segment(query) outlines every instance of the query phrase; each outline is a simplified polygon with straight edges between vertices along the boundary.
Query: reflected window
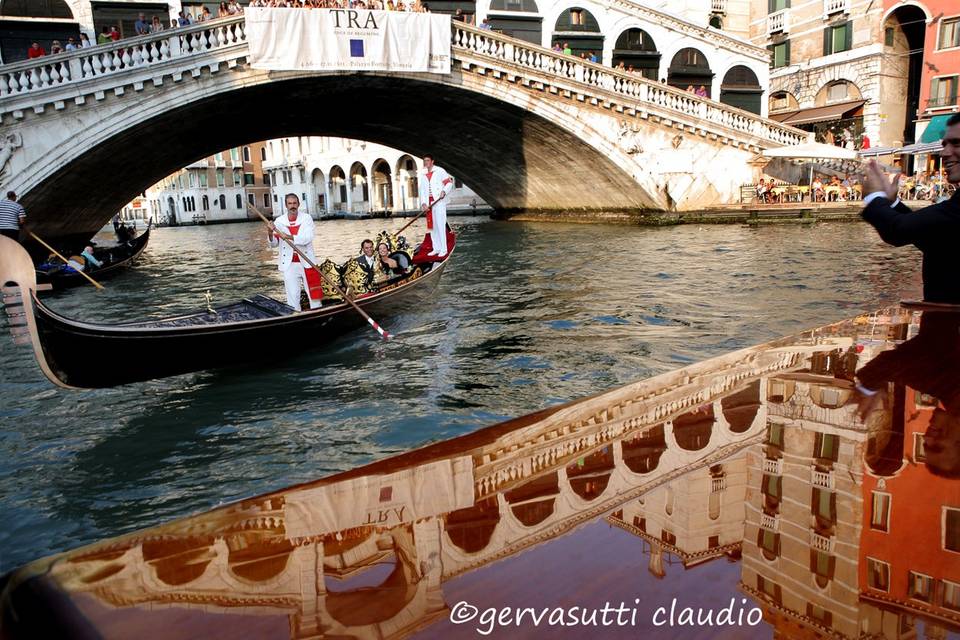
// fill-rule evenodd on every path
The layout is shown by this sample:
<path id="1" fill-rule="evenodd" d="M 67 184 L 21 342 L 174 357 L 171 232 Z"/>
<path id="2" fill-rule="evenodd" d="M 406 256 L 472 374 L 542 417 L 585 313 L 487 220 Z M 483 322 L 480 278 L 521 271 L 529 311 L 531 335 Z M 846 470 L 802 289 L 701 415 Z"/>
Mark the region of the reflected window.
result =
<path id="1" fill-rule="evenodd" d="M 924 434 L 918 433 L 914 433 L 914 462 L 924 462 L 926 459 L 923 437 Z"/>
<path id="2" fill-rule="evenodd" d="M 772 599 L 776 604 L 780 604 L 782 600 L 781 589 L 779 585 L 772 581 L 758 574 L 757 579 L 757 590 Z"/>
<path id="3" fill-rule="evenodd" d="M 872 558 L 867 557 L 867 583 L 870 588 L 885 592 L 889 591 L 889 564 Z"/>
<path id="4" fill-rule="evenodd" d="M 883 493 L 872 492 L 871 509 L 871 529 L 885 532 L 889 532 L 889 517 L 891 502 L 891 495 Z"/>
<path id="5" fill-rule="evenodd" d="M 645 517 L 634 516 L 633 521 L 634 526 L 641 531 L 646 532 L 646 521 Z"/>
<path id="6" fill-rule="evenodd" d="M 812 502 L 811 509 L 819 524 L 828 526 L 836 523 L 836 494 L 828 490 L 814 487 L 812 495 Z"/>
<path id="7" fill-rule="evenodd" d="M 807 616 L 817 621 L 824 626 L 828 627 L 832 627 L 832 612 L 824 608 L 812 603 L 807 603 Z"/>
<path id="8" fill-rule="evenodd" d="M 811 549 L 810 570 L 815 576 L 816 582 L 821 588 L 825 588 L 834 575 L 835 567 L 835 557 L 826 552 L 814 549 Z"/>
<path id="9" fill-rule="evenodd" d="M 768 424 L 767 440 L 766 443 L 782 449 L 784 448 L 784 425 L 773 423 Z"/>
<path id="10" fill-rule="evenodd" d="M 960 553 L 960 509 L 945 508 L 944 523 L 944 548 L 947 550 Z"/>
<path id="11" fill-rule="evenodd" d="M 934 581 L 932 577 L 922 574 L 916 572 L 910 571 L 908 575 L 908 593 L 910 598 L 931 604 L 932 598 Z"/>
<path id="12" fill-rule="evenodd" d="M 675 545 L 677 540 L 675 535 L 671 532 L 665 529 L 661 531 L 661 540 L 666 543 L 671 545 Z"/>
<path id="13" fill-rule="evenodd" d="M 942 590 L 941 605 L 945 608 L 960 612 L 960 584 L 944 580 L 942 583 Z"/>
<path id="14" fill-rule="evenodd" d="M 782 496 L 782 476 L 774 475 L 764 474 L 762 479 L 761 488 L 762 493 L 766 495 L 780 500 Z"/>
<path id="15" fill-rule="evenodd" d="M 772 560 L 779 556 L 780 542 L 780 538 L 779 534 L 761 527 L 758 531 L 757 545 L 763 552 L 764 557 L 768 560 Z"/>
<path id="16" fill-rule="evenodd" d="M 708 549 L 712 549 L 716 548 L 720 546 L 719 539 L 719 535 L 712 535 L 714 536 L 709 536 L 708 541 Z"/>
<path id="17" fill-rule="evenodd" d="M 839 445 L 839 439 L 838 435 L 817 433 L 814 451 L 814 457 L 820 459 L 838 461 Z"/>

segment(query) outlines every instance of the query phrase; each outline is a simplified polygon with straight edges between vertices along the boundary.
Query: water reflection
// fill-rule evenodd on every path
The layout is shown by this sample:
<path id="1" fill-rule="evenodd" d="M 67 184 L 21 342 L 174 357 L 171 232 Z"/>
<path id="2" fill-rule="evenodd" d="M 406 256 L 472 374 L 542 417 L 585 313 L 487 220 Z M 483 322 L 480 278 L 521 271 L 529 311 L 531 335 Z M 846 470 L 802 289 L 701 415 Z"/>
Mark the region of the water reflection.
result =
<path id="1" fill-rule="evenodd" d="M 956 411 L 959 318 L 892 309 L 717 358 L 351 471 L 34 563 L 7 578 L 3 600 L 3 631 L 28 637 L 60 629 L 93 629 L 107 637 L 142 635 L 160 623 L 176 637 L 246 634 L 255 628 L 262 637 L 473 637 L 478 625 L 452 625 L 449 607 L 467 597 L 478 607 L 576 604 L 586 607 L 623 599 L 642 613 L 631 626 L 600 629 L 604 636 L 676 636 L 678 630 L 657 626 L 649 615 L 670 595 L 686 607 L 734 606 L 762 610 L 763 624 L 737 628 L 730 637 L 781 637 L 900 638 L 918 633 L 937 639 L 960 630 L 960 492 Z M 578 630 L 529 627 L 515 636 L 579 636 Z M 620 568 L 604 564 L 617 557 Z"/>

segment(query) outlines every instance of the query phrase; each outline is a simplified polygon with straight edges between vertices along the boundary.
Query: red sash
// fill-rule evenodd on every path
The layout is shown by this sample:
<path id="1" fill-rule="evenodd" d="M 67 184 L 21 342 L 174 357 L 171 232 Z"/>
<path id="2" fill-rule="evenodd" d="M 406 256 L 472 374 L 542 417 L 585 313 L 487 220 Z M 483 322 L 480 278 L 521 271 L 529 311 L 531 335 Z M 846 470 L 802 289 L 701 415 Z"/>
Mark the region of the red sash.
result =
<path id="1" fill-rule="evenodd" d="M 307 288 L 308 297 L 312 300 L 322 300 L 323 296 L 322 283 L 322 276 L 313 268 L 304 265 L 303 267 L 308 287 Z M 289 229 L 291 236 L 296 236 L 298 232 L 300 225 L 290 225 Z M 291 262 L 301 263 L 299 255 L 295 250 Z"/>
<path id="2" fill-rule="evenodd" d="M 434 198 L 431 192 L 429 198 L 429 204 L 432 207 L 428 209 L 426 216 L 426 227 L 428 231 L 432 230 L 433 226 L 433 213 L 432 206 L 434 202 Z M 429 183 L 432 177 L 432 172 L 427 172 L 426 176 L 428 183 L 428 193 L 430 190 Z"/>
<path id="3" fill-rule="evenodd" d="M 292 236 L 296 236 L 300 225 L 290 225 L 289 228 L 290 233 Z M 291 262 L 300 262 L 300 258 L 298 253 L 295 250 Z"/>

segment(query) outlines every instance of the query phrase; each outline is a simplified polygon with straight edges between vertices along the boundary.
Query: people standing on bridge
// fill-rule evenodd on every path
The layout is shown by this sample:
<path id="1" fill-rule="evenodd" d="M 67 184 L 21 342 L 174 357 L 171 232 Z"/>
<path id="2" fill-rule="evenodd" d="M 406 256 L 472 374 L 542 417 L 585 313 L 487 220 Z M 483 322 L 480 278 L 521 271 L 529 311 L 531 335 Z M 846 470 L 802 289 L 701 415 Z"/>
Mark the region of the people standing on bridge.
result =
<path id="1" fill-rule="evenodd" d="M 101 32 L 97 38 L 97 44 L 100 45 L 110 43 L 112 40 L 110 34 L 110 30 L 108 26 L 104 26 Z"/>
<path id="2" fill-rule="evenodd" d="M 230 0 L 227 7 L 229 15 L 233 16 L 242 14 L 244 9 L 239 5 L 237 0 Z"/>
<path id="3" fill-rule="evenodd" d="M 957 238 L 960 233 L 960 189 L 956 190 L 950 199 L 913 212 L 897 198 L 898 178 L 887 179 L 876 160 L 870 160 L 864 180 L 866 197 L 862 217 L 874 227 L 885 242 L 894 246 L 914 245 L 923 253 L 923 292 L 925 301 L 955 304 L 960 304 L 960 280 L 956 275 Z M 960 114 L 954 114 L 947 121 L 940 154 L 950 184 L 960 184 Z"/>
<path id="4" fill-rule="evenodd" d="M 37 42 L 33 42 L 28 49 L 27 54 L 28 59 L 33 59 L 45 56 L 47 51 Z"/>
<path id="5" fill-rule="evenodd" d="M 183 11 L 179 11 L 178 24 L 181 27 L 189 26 L 191 24 L 191 20 L 188 13 Z"/>
<path id="6" fill-rule="evenodd" d="M 562 53 L 566 55 L 572 55 L 573 53 L 572 49 L 569 44 L 569 43 L 565 42 L 564 41 Z"/>
<path id="7" fill-rule="evenodd" d="M 19 240 L 20 229 L 26 221 L 26 214 L 25 210 L 21 204 L 17 202 L 17 194 L 13 191 L 8 191 L 4 200 L 0 200 L 0 234 L 14 240 Z"/>
<path id="8" fill-rule="evenodd" d="M 109 35 L 112 41 L 116 42 L 121 39 L 121 35 L 116 24 L 110 28 Z"/>
<path id="9" fill-rule="evenodd" d="M 285 196 L 286 215 L 282 214 L 271 223 L 268 238 L 271 246 L 279 246 L 278 270 L 283 274 L 288 306 L 300 311 L 301 284 L 308 295 L 311 309 L 319 308 L 322 303 L 322 278 L 318 272 L 301 261 L 300 255 L 280 238 L 288 239 L 308 258 L 315 264 L 316 260 L 313 246 L 314 232 L 314 222 L 310 215 L 299 212 L 300 200 L 296 194 L 290 193 Z"/>
<path id="10" fill-rule="evenodd" d="M 427 214 L 427 227 L 431 234 L 432 245 L 433 249 L 428 255 L 443 258 L 447 255 L 446 220 L 446 203 L 445 199 L 452 191 L 454 187 L 454 181 L 444 169 L 435 165 L 433 156 L 429 154 L 423 157 L 424 168 L 419 183 L 419 194 L 421 205 L 424 211 L 431 209 Z"/>
<path id="11" fill-rule="evenodd" d="M 145 19 L 145 14 L 141 12 L 138 15 L 138 19 L 134 22 L 135 35 L 148 35 L 150 32 L 150 23 Z"/>
<path id="12" fill-rule="evenodd" d="M 81 31 L 80 36 L 79 48 L 84 48 L 93 46 L 93 45 L 86 33 L 82 32 Z"/>
<path id="13" fill-rule="evenodd" d="M 65 46 L 65 51 L 72 51 L 77 50 L 78 46 L 74 37 L 70 36 Z"/>

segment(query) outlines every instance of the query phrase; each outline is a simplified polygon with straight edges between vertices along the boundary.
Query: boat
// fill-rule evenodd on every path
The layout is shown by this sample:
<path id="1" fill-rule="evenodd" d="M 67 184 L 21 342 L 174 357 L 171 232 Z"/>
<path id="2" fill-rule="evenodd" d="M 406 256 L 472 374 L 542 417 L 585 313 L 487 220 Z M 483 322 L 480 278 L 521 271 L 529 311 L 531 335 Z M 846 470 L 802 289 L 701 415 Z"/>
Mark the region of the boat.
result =
<path id="1" fill-rule="evenodd" d="M 149 242 L 151 228 L 149 224 L 147 229 L 139 236 L 112 247 L 95 248 L 93 254 L 103 265 L 99 267 L 85 266 L 84 272 L 98 281 L 131 265 L 139 258 Z M 46 263 L 36 268 L 36 277 L 38 284 L 50 284 L 53 290 L 58 290 L 84 284 L 90 282 L 72 265 L 59 261 Z M 71 262 L 80 262 L 75 258 L 70 258 Z"/>
<path id="2" fill-rule="evenodd" d="M 95 324 L 71 319 L 55 312 L 38 299 L 34 268 L 26 252 L 17 242 L 0 236 L 0 280 L 14 341 L 31 345 L 42 372 L 53 383 L 64 388 L 104 388 L 187 373 L 261 361 L 275 362 L 284 351 L 263 346 L 288 343 L 291 336 L 297 336 L 297 349 L 288 350 L 290 356 L 321 347 L 368 322 L 343 299 L 315 310 L 297 311 L 276 299 L 260 294 L 230 304 L 164 319 L 116 324 Z M 431 246 L 428 237 L 412 255 L 409 271 L 371 291 L 353 296 L 353 302 L 379 321 L 415 307 L 432 294 L 455 247 L 455 235 L 448 231 L 449 253 L 442 259 L 428 256 Z"/>

